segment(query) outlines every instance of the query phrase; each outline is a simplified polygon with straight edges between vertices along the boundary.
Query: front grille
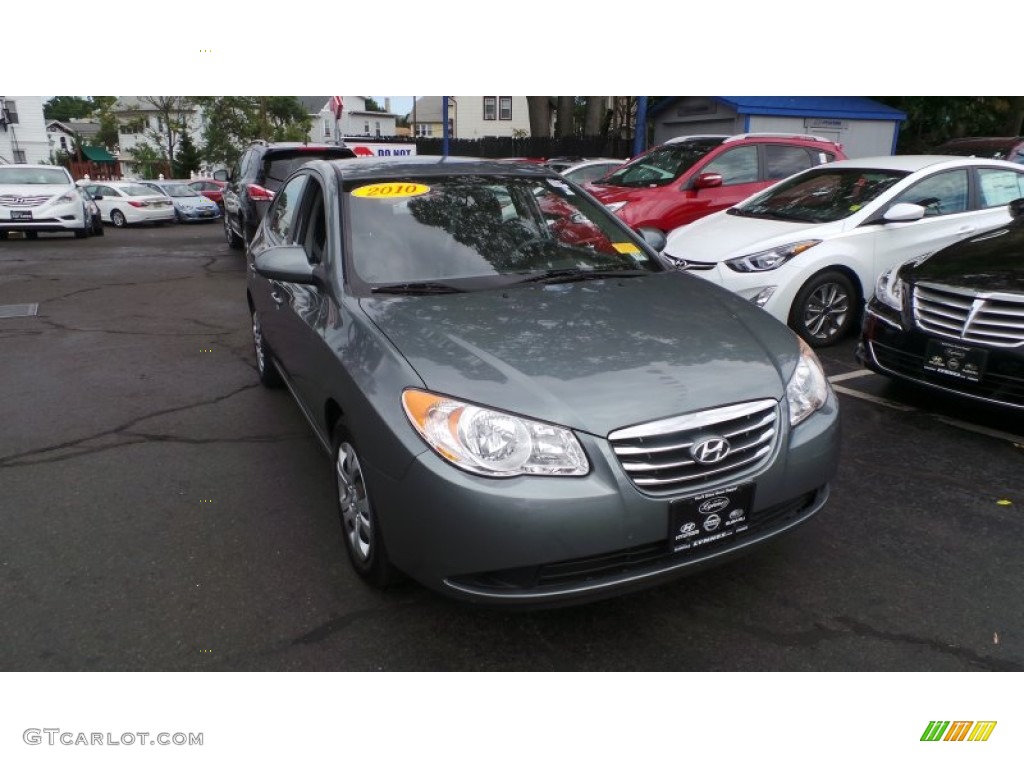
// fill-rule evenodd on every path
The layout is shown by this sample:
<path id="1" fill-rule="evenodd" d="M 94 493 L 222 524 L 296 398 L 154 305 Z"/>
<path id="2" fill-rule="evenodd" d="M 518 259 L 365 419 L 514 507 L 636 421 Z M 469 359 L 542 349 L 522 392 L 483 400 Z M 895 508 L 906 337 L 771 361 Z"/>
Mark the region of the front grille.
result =
<path id="1" fill-rule="evenodd" d="M 11 208 L 31 208 L 40 206 L 49 200 L 51 196 L 19 196 L 8 194 L 6 195 L 0 195 L 0 205 Z"/>
<path id="2" fill-rule="evenodd" d="M 497 591 L 510 590 L 548 589 L 585 584 L 591 581 L 680 564 L 689 560 L 703 558 L 709 553 L 737 545 L 755 536 L 783 528 L 805 516 L 817 505 L 824 488 L 776 506 L 751 513 L 748 528 L 732 537 L 728 537 L 701 547 L 698 554 L 693 551 L 672 552 L 666 540 L 589 557 L 579 558 L 533 567 L 513 569 L 468 575 L 451 580 L 454 584 Z"/>
<path id="3" fill-rule="evenodd" d="M 710 482 L 726 483 L 753 472 L 768 462 L 778 439 L 779 409 L 776 400 L 769 399 L 707 410 L 615 431 L 609 435 L 609 441 L 623 469 L 637 488 L 648 495 L 680 495 L 694 490 Z M 695 456 L 704 441 L 727 440 L 728 450 L 718 460 L 702 463 Z"/>
<path id="4" fill-rule="evenodd" d="M 915 286 L 913 294 L 913 310 L 915 322 L 921 329 L 941 336 L 988 346 L 1001 347 L 1014 347 L 1024 345 L 1024 298 L 964 290 L 922 283 Z"/>
<path id="5" fill-rule="evenodd" d="M 872 340 L 869 344 L 869 352 L 879 367 L 888 372 L 953 392 L 961 393 L 979 399 L 1016 407 L 1024 407 L 1024 374 L 1010 375 L 992 370 L 991 362 L 981 381 L 973 382 L 961 379 L 955 379 L 924 369 L 924 357 L 920 355 L 893 348 Z"/>

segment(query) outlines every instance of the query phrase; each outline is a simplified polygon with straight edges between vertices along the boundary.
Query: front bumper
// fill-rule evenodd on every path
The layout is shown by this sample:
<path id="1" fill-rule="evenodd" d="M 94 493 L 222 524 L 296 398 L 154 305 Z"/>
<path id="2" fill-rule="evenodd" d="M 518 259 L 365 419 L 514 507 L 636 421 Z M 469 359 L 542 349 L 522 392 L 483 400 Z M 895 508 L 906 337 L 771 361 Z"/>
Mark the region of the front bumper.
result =
<path id="1" fill-rule="evenodd" d="M 913 382 L 934 389 L 995 405 L 1024 410 L 1024 349 L 987 347 L 985 368 L 979 381 L 971 381 L 954 375 L 925 368 L 929 341 L 938 340 L 953 343 L 957 340 L 924 333 L 915 326 L 904 323 L 898 314 L 873 299 L 865 313 L 862 329 L 862 338 L 857 350 L 858 359 L 868 368 L 884 375 Z"/>
<path id="2" fill-rule="evenodd" d="M 419 454 L 401 480 L 384 476 L 370 466 L 363 466 L 388 550 L 397 567 L 418 581 L 449 596 L 478 603 L 536 607 L 583 602 L 640 589 L 733 558 L 810 518 L 824 506 L 837 463 L 839 446 L 838 405 L 831 391 L 825 407 L 794 429 L 784 425 L 775 451 L 766 467 L 737 481 L 755 485 L 748 530 L 697 549 L 673 554 L 669 539 L 669 498 L 644 495 L 629 481 L 606 439 L 578 434 L 592 466 L 587 477 L 488 479 L 462 472 L 429 451 Z M 712 483 L 693 493 L 715 489 Z"/>
<path id="3" fill-rule="evenodd" d="M 80 230 L 88 227 L 81 203 L 62 203 L 60 204 L 46 204 L 32 208 L 12 208 L 0 205 L 0 229 L 7 231 L 21 231 L 54 232 Z M 32 218 L 21 218 L 27 213 Z"/>

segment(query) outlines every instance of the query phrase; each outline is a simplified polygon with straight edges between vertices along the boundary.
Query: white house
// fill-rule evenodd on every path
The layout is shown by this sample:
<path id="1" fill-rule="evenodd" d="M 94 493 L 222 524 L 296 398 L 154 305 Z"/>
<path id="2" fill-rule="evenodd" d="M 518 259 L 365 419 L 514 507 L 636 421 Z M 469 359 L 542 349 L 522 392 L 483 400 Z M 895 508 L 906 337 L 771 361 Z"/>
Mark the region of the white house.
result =
<path id="1" fill-rule="evenodd" d="M 142 97 L 134 96 L 121 96 L 111 109 L 119 121 L 119 158 L 126 174 L 131 176 L 135 171 L 133 162 L 133 149 L 141 143 L 149 144 L 162 153 L 166 152 L 166 138 L 164 120 L 162 111 Z M 197 147 L 204 143 L 206 123 L 204 114 L 200 107 L 183 103 L 182 109 L 172 112 L 172 119 L 184 122 L 191 140 Z M 173 97 L 146 97 L 154 99 L 175 98 Z M 163 138 L 157 139 L 153 134 L 159 135 Z"/>
<path id="2" fill-rule="evenodd" d="M 50 120 L 46 123 L 50 150 L 52 152 L 61 151 L 74 154 L 76 147 L 76 135 L 81 138 L 84 144 L 88 145 L 92 144 L 96 135 L 100 129 L 99 120 L 70 120 L 64 121 Z"/>
<path id="3" fill-rule="evenodd" d="M 36 164 L 50 161 L 50 145 L 43 108 L 43 98 L 39 96 L 0 96 L 0 163 L 23 163 Z"/>
<path id="4" fill-rule="evenodd" d="M 515 135 L 528 136 L 530 129 L 527 101 L 526 96 L 448 96 L 448 108 L 449 134 L 452 138 L 475 139 L 486 137 L 510 137 Z M 409 117 L 415 137 L 442 137 L 442 96 L 427 96 L 415 99 L 413 110 Z"/>
<path id="5" fill-rule="evenodd" d="M 390 112 L 390 99 L 385 99 L 384 111 L 367 110 L 366 106 L 367 96 L 342 96 L 343 108 L 341 120 L 338 125 L 342 136 L 380 138 L 396 136 L 398 115 Z M 335 118 L 330 107 L 331 96 L 314 96 L 312 97 L 298 97 L 311 116 L 312 122 L 308 138 L 311 143 L 335 143 L 336 138 Z"/>

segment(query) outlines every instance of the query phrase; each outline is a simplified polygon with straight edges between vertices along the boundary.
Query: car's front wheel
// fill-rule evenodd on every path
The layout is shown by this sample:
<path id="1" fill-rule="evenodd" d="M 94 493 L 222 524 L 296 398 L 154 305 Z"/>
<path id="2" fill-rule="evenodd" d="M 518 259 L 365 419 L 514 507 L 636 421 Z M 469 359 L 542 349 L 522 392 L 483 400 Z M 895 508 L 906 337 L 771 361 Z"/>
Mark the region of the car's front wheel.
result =
<path id="1" fill-rule="evenodd" d="M 382 588 L 395 581 L 397 574 L 388 557 L 375 509 L 370 496 L 359 455 L 354 442 L 340 421 L 334 429 L 333 454 L 334 478 L 343 538 L 350 561 L 360 577 L 373 586 Z"/>
<path id="2" fill-rule="evenodd" d="M 243 247 L 243 242 L 241 238 L 236 235 L 231 227 L 228 216 L 225 214 L 223 221 L 224 221 L 225 234 L 227 242 L 230 248 L 237 250 L 241 250 Z"/>
<path id="3" fill-rule="evenodd" d="M 851 330 L 856 319 L 858 295 L 850 278 L 837 270 L 826 270 L 812 277 L 798 292 L 790 313 L 789 325 L 813 347 L 824 347 L 838 342 Z"/>
<path id="4" fill-rule="evenodd" d="M 265 340 L 257 311 L 251 310 L 252 331 L 257 371 L 260 383 L 267 388 L 277 388 L 283 383 L 279 373 L 272 360 L 270 349 Z"/>

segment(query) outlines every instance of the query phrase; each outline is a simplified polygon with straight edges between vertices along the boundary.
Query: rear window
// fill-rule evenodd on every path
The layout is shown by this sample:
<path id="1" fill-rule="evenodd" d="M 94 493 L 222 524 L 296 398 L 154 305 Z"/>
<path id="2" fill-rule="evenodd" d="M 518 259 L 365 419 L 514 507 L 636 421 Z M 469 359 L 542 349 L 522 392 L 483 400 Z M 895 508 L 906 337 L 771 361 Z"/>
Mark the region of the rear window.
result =
<path id="1" fill-rule="evenodd" d="M 352 158 L 354 154 L 351 150 L 343 147 L 325 148 L 269 152 L 264 158 L 263 169 L 263 183 L 265 187 L 274 191 L 278 190 L 291 173 L 307 162 L 317 159 L 345 159 Z"/>

